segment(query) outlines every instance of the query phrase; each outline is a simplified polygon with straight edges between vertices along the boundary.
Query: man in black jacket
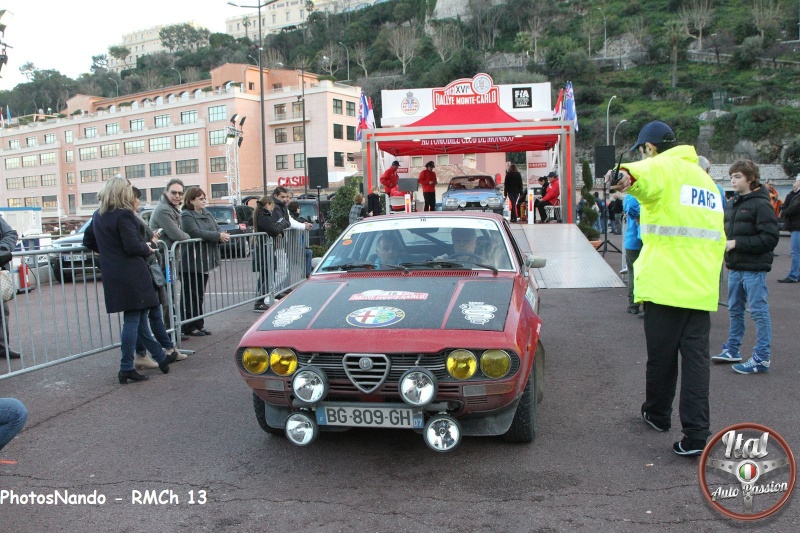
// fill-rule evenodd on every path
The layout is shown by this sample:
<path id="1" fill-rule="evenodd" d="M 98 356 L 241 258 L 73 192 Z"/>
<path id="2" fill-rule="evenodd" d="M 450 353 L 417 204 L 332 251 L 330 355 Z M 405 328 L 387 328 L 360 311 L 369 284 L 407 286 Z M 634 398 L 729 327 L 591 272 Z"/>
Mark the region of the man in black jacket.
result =
<path id="1" fill-rule="evenodd" d="M 517 206 L 517 202 L 522 192 L 523 186 L 521 174 L 517 170 L 516 165 L 511 164 L 505 176 L 504 195 L 507 198 L 511 201 L 510 212 L 510 222 L 517 222 L 518 215 Z"/>
<path id="2" fill-rule="evenodd" d="M 728 269 L 728 304 L 730 319 L 729 337 L 720 354 L 711 358 L 714 362 L 738 362 L 742 360 L 739 350 L 745 330 L 746 306 L 750 307 L 750 313 L 756 325 L 756 341 L 751 358 L 746 362 L 733 365 L 733 370 L 742 374 L 764 373 L 770 369 L 771 321 L 767 297 L 766 274 L 771 270 L 773 251 L 779 240 L 777 220 L 767 189 L 761 186 L 758 166 L 749 160 L 737 160 L 729 169 L 732 187 L 736 195 L 725 211 L 725 229 L 727 237 L 725 263 Z"/>
<path id="3" fill-rule="evenodd" d="M 784 230 L 790 232 L 791 236 L 790 245 L 791 261 L 791 265 L 789 273 L 786 278 L 777 281 L 780 283 L 796 283 L 800 282 L 800 175 L 798 175 L 794 183 L 793 189 L 787 196 L 781 208 L 781 215 L 784 220 Z"/>

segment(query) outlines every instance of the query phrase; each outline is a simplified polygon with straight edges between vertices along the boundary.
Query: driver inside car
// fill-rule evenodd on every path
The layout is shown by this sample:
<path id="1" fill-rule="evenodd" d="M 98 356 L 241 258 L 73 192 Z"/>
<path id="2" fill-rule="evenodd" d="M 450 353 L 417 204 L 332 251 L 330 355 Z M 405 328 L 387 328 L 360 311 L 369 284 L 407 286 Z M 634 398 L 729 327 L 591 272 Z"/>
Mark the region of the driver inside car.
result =
<path id="1" fill-rule="evenodd" d="M 374 261 L 375 268 L 379 268 L 383 265 L 398 265 L 399 253 L 403 245 L 398 235 L 392 232 L 388 232 L 383 234 L 378 238 L 375 251 L 377 255 Z"/>
<path id="2" fill-rule="evenodd" d="M 477 237 L 475 230 L 468 228 L 453 228 L 451 231 L 452 246 L 453 250 L 451 254 L 446 254 L 436 257 L 435 260 L 458 259 L 463 259 L 482 260 L 482 257 L 476 253 Z"/>

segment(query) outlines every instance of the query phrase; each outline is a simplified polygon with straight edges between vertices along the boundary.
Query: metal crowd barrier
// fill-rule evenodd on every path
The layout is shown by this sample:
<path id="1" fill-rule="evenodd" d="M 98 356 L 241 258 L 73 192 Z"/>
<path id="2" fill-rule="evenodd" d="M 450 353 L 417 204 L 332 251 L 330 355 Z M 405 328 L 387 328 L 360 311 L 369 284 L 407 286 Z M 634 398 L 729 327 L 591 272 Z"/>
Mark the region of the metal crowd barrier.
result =
<path id="1" fill-rule="evenodd" d="M 27 266 L 23 273 L 13 272 L 14 276 L 24 277 L 14 298 L 5 304 L 9 312 L 0 312 L 0 380 L 10 377 L 119 347 L 122 322 L 121 314 L 107 314 L 104 303 L 102 277 L 97 256 L 87 248 L 77 246 L 67 249 L 54 247 L 13 253 L 14 263 L 21 262 Z M 202 313 L 189 317 L 182 302 L 182 263 L 202 252 L 202 240 L 196 239 L 175 243 L 169 251 L 162 241 L 158 244 L 167 264 L 167 311 L 164 316 L 169 331 L 180 347 L 180 328 L 198 318 L 204 318 L 265 298 L 271 304 L 278 295 L 293 288 L 306 278 L 305 255 L 308 233 L 300 231 L 286 231 L 285 236 L 274 240 L 264 233 L 233 235 L 229 244 L 219 246 L 220 258 L 219 266 L 209 271 L 205 287 Z M 204 277 L 186 278 L 195 284 L 191 289 L 201 290 Z M 11 359 L 5 346 L 21 353 L 20 359 Z M 61 260 L 66 257 L 74 260 L 67 268 Z"/>

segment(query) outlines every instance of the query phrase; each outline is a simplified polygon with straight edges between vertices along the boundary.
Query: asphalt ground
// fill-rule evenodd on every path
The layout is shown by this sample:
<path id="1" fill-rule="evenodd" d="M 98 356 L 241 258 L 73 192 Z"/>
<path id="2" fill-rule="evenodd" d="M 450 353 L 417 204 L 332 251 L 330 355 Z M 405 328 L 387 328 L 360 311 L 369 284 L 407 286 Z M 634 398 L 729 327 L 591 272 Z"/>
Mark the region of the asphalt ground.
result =
<path id="1" fill-rule="evenodd" d="M 497 438 L 466 438 L 452 454 L 436 454 L 427 448 L 419 435 L 407 430 L 360 430 L 324 435 L 307 449 L 261 432 L 253 415 L 250 392 L 234 367 L 233 348 L 256 317 L 248 306 L 207 319 L 213 337 L 193 338 L 184 345 L 198 351 L 175 366 L 168 376 L 152 370 L 150 381 L 122 386 L 117 383 L 118 351 L 106 352 L 0 382 L 0 397 L 19 397 L 31 411 L 25 430 L 0 453 L 0 460 L 16 462 L 0 465 L 0 500 L 4 490 L 18 494 L 62 492 L 105 495 L 104 505 L 0 505 L 0 530 L 11 532 L 74 531 L 389 531 L 398 529 L 436 531 L 721 531 L 751 529 L 800 531 L 800 502 L 796 494 L 776 515 L 756 523 L 736 522 L 719 514 L 703 499 L 698 482 L 697 459 L 675 456 L 670 445 L 681 437 L 676 411 L 671 432 L 659 433 L 646 426 L 638 413 L 644 397 L 645 345 L 641 319 L 626 313 L 626 289 L 542 290 L 543 341 L 546 349 L 545 396 L 540 408 L 539 435 L 532 445 L 511 445 Z M 712 367 L 711 390 L 712 432 L 738 422 L 762 423 L 782 435 L 797 454 L 800 450 L 797 332 L 800 285 L 777 284 L 789 269 L 789 239 L 782 236 L 769 282 L 774 337 L 772 366 L 769 374 L 742 376 L 725 365 Z M 136 491 L 173 491 L 178 503 L 145 506 L 132 502 Z M 717 353 L 728 332 L 727 309 L 712 315 L 711 353 Z M 754 331 L 749 321 L 742 353 L 753 347 Z M 621 255 L 608 252 L 605 260 L 618 271 Z"/>

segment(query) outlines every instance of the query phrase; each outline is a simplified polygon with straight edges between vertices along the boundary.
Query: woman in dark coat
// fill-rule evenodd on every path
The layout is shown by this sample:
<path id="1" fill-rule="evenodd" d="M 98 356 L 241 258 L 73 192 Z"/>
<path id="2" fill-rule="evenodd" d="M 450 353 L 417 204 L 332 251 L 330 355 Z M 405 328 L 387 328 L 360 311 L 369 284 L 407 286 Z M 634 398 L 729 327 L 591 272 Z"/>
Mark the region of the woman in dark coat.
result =
<path id="1" fill-rule="evenodd" d="M 118 377 L 120 383 L 125 384 L 129 381 L 142 381 L 147 379 L 146 375 L 139 374 L 134 367 L 134 354 L 137 338 L 141 339 L 147 349 L 158 363 L 160 370 L 165 374 L 169 372 L 169 365 L 176 360 L 176 353 L 166 355 L 150 331 L 148 317 L 151 311 L 160 313 L 160 305 L 145 258 L 153 252 L 155 244 L 146 242 L 139 229 L 140 224 L 133 209 L 133 193 L 127 180 L 115 176 L 109 180 L 99 194 L 100 208 L 92 215 L 92 222 L 85 232 L 83 244 L 100 255 L 100 266 L 103 273 L 104 298 L 108 314 L 123 312 L 123 325 L 121 335 L 121 345 L 122 355 Z"/>
<path id="2" fill-rule="evenodd" d="M 522 176 L 518 171 L 516 166 L 511 164 L 506 174 L 504 184 L 504 196 L 511 201 L 510 214 L 510 222 L 516 222 L 518 217 L 517 206 L 517 202 L 523 190 Z"/>
<path id="3" fill-rule="evenodd" d="M 181 246 L 181 263 L 183 320 L 188 320 L 203 314 L 204 295 L 209 276 L 209 272 L 220 265 L 219 243 L 227 243 L 230 239 L 229 233 L 223 232 L 212 214 L 205 207 L 207 200 L 206 193 L 198 187 L 191 187 L 185 192 L 181 217 L 181 228 L 193 239 L 201 239 L 201 242 L 188 242 Z M 211 332 L 204 328 L 204 318 L 200 318 L 184 323 L 183 334 L 196 336 L 211 335 Z"/>

